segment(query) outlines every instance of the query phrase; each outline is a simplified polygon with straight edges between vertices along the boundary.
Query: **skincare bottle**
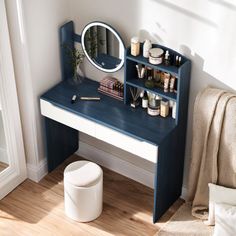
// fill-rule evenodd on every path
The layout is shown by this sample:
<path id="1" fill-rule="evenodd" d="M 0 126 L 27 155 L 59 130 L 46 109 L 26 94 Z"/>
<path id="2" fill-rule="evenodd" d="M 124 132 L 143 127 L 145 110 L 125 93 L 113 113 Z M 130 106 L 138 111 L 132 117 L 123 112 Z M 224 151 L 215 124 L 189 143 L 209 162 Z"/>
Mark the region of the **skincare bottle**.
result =
<path id="1" fill-rule="evenodd" d="M 176 119 L 176 102 L 173 103 L 172 112 L 172 118 L 175 119 Z"/>
<path id="2" fill-rule="evenodd" d="M 138 56 L 140 53 L 140 44 L 139 39 L 138 37 L 134 37 L 132 38 L 131 39 L 131 55 L 136 56 Z"/>
<path id="3" fill-rule="evenodd" d="M 170 82 L 170 86 L 169 89 L 170 87 L 170 92 L 174 92 L 175 82 L 176 78 L 173 76 L 171 76 Z"/>
<path id="4" fill-rule="evenodd" d="M 175 66 L 178 66 L 179 64 L 179 56 L 176 56 L 175 61 Z"/>
<path id="5" fill-rule="evenodd" d="M 148 106 L 148 98 L 147 93 L 145 90 L 142 98 L 142 108 L 147 108 Z"/>
<path id="6" fill-rule="evenodd" d="M 164 92 L 168 92 L 169 90 L 170 75 L 170 74 L 165 72 L 164 85 Z"/>
<path id="7" fill-rule="evenodd" d="M 143 57 L 148 58 L 149 56 L 149 51 L 152 47 L 151 41 L 147 39 L 146 39 L 143 46 Z"/>
<path id="8" fill-rule="evenodd" d="M 168 50 L 167 50 L 164 57 L 164 64 L 167 66 L 171 65 L 170 64 L 170 55 Z"/>
<path id="9" fill-rule="evenodd" d="M 180 57 L 179 56 L 178 65 L 179 67 L 181 64 L 181 62 L 182 58 Z"/>
<path id="10" fill-rule="evenodd" d="M 169 114 L 169 101 L 161 101 L 160 115 L 163 117 L 167 117 Z"/>
<path id="11" fill-rule="evenodd" d="M 146 67 L 146 79 L 150 79 L 150 76 L 152 79 L 153 75 L 153 69 L 150 67 Z"/>

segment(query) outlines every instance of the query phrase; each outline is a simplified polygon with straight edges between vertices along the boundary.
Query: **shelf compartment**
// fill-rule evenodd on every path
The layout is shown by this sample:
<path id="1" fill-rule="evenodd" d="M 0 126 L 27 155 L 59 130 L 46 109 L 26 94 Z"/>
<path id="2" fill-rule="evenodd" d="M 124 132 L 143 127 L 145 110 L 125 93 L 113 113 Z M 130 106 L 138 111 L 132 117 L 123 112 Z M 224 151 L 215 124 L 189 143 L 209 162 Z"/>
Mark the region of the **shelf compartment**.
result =
<path id="1" fill-rule="evenodd" d="M 148 59 L 143 57 L 142 55 L 136 56 L 136 57 L 131 55 L 127 55 L 126 58 L 127 59 L 137 63 L 145 65 L 154 69 L 169 73 L 176 77 L 178 77 L 178 72 L 179 68 L 175 66 L 165 66 L 164 64 L 154 65 L 149 63 Z"/>
<path id="2" fill-rule="evenodd" d="M 141 79 L 136 79 L 132 78 L 134 79 L 130 79 L 126 81 L 126 83 L 127 85 L 142 89 L 158 95 L 169 100 L 171 100 L 176 101 L 177 99 L 177 94 L 173 92 L 164 92 L 162 88 L 155 87 L 151 89 L 150 88 L 146 88 L 145 85 L 145 81 Z"/>

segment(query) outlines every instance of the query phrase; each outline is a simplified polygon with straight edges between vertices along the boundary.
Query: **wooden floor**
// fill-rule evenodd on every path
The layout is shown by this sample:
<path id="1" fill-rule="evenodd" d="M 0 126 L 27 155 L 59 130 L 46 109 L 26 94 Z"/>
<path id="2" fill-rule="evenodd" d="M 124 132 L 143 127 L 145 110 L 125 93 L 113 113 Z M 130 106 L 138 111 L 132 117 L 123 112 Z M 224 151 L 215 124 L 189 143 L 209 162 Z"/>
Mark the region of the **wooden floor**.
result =
<path id="1" fill-rule="evenodd" d="M 178 200 L 161 219 L 158 223 L 152 225 L 153 190 L 111 171 L 104 168 L 104 202 L 102 215 L 94 221 L 89 223 L 78 223 L 66 217 L 64 213 L 63 196 L 63 171 L 66 165 L 73 161 L 78 160 L 78 156 L 72 156 L 58 168 L 48 175 L 38 184 L 31 181 L 27 180 L 19 186 L 11 193 L 6 197 L 0 201 L 0 236 L 35 236 L 40 235 L 45 236 L 49 235 L 62 236 L 85 236 L 89 235 L 98 236 L 118 235 L 139 236 L 145 235 L 150 236 L 157 235 L 159 230 L 168 220 L 184 201 Z"/>

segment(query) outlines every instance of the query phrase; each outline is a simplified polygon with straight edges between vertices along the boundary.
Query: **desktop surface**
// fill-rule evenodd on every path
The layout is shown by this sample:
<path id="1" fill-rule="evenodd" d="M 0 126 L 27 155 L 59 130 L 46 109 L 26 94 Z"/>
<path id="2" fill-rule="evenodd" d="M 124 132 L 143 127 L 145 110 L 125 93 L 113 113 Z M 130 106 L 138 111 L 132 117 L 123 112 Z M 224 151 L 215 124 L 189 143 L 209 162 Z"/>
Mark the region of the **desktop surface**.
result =
<path id="1" fill-rule="evenodd" d="M 133 108 L 128 105 L 126 105 L 122 102 L 102 94 L 97 91 L 99 84 L 98 82 L 88 79 L 83 79 L 85 80 L 81 83 L 75 86 L 72 80 L 68 79 L 59 83 L 41 96 L 41 99 L 49 102 L 54 105 L 73 113 L 90 120 L 130 136 L 139 140 L 147 142 L 157 146 L 167 137 L 170 132 L 176 128 L 175 120 L 171 116 L 164 118 L 160 116 L 156 117 L 152 117 L 147 114 L 146 110 L 140 107 L 136 108 Z M 75 103 L 71 104 L 71 98 L 75 93 L 78 97 L 83 96 L 98 96 L 102 99 L 99 101 L 84 101 L 77 99 Z"/>

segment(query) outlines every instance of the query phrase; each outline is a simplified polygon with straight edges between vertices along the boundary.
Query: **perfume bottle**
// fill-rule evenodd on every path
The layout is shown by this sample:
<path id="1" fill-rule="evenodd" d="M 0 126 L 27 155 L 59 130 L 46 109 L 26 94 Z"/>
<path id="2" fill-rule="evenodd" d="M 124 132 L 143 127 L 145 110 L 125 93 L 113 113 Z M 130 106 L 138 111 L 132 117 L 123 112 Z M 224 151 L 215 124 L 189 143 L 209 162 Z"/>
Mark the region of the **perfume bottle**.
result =
<path id="1" fill-rule="evenodd" d="M 148 96 L 146 91 L 145 90 L 142 98 L 142 108 L 147 108 L 148 106 Z"/>
<path id="2" fill-rule="evenodd" d="M 149 76 L 147 80 L 145 82 L 145 87 L 150 88 L 154 88 L 154 82 L 151 76 Z"/>

